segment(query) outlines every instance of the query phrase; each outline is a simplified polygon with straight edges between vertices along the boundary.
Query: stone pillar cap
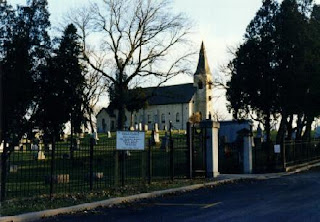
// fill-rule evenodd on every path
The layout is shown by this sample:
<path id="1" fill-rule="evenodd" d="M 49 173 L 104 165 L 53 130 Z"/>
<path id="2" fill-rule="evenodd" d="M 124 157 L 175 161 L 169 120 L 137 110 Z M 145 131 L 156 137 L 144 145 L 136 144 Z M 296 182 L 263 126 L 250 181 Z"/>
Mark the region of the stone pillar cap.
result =
<path id="1" fill-rule="evenodd" d="M 220 128 L 220 123 L 212 120 L 204 120 L 200 122 L 200 127 L 203 128 Z"/>

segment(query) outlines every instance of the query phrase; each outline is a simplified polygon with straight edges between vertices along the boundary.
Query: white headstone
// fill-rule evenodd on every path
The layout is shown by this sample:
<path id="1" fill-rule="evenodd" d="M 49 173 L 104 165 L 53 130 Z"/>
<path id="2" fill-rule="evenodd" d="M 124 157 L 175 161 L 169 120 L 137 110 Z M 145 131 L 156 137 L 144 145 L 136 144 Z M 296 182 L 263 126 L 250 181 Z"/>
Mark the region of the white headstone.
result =
<path id="1" fill-rule="evenodd" d="M 31 144 L 31 150 L 33 151 L 37 151 L 39 147 L 38 146 L 37 144 Z"/>
<path id="2" fill-rule="evenodd" d="M 142 123 L 139 123 L 139 129 L 137 130 L 142 131 Z"/>
<path id="3" fill-rule="evenodd" d="M 154 139 L 155 143 L 160 143 L 159 132 L 158 131 L 154 131 Z"/>
<path id="4" fill-rule="evenodd" d="M 154 127 L 155 132 L 159 132 L 159 130 L 158 123 L 156 123 L 155 122 Z"/>
<path id="5" fill-rule="evenodd" d="M 148 125 L 144 125 L 144 131 L 148 131 Z"/>
<path id="6" fill-rule="evenodd" d="M 9 172 L 12 173 L 17 173 L 18 171 L 18 166 L 16 165 L 10 165 Z"/>
<path id="7" fill-rule="evenodd" d="M 132 125 L 129 130 L 132 131 L 136 130 L 135 129 Z"/>
<path id="8" fill-rule="evenodd" d="M 109 131 L 107 132 L 108 138 L 111 138 L 111 132 Z"/>
<path id="9" fill-rule="evenodd" d="M 21 150 L 20 149 L 20 147 L 18 146 L 14 146 L 14 150 L 17 151 Z"/>
<path id="10" fill-rule="evenodd" d="M 94 140 L 97 140 L 95 141 L 99 140 L 98 135 L 98 133 L 97 132 L 93 132 L 92 137 L 93 139 L 94 137 Z"/>
<path id="11" fill-rule="evenodd" d="M 135 124 L 135 130 L 139 131 L 137 130 L 139 130 L 139 125 L 137 124 Z"/>
<path id="12" fill-rule="evenodd" d="M 45 155 L 43 151 L 39 151 L 37 155 L 37 160 L 45 160 Z"/>
<path id="13" fill-rule="evenodd" d="M 0 153 L 2 153 L 4 148 L 4 142 L 3 140 L 0 144 Z"/>

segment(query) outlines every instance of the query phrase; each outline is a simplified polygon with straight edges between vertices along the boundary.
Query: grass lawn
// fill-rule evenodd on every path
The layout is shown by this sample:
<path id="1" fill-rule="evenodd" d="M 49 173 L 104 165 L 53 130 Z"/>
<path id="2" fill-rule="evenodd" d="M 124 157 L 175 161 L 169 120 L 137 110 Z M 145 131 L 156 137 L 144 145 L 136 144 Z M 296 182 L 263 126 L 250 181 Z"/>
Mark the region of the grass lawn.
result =
<path id="1" fill-rule="evenodd" d="M 108 139 L 106 134 L 99 134 L 100 140 L 94 147 L 92 166 L 92 172 L 101 176 L 93 180 L 93 190 L 99 190 L 112 189 L 122 183 L 122 179 L 124 179 L 124 184 L 137 185 L 146 184 L 148 172 L 148 151 L 131 151 L 124 159 L 120 156 L 117 162 L 115 147 L 115 137 Z M 28 150 L 24 151 L 13 151 L 10 155 L 8 163 L 8 170 L 6 186 L 6 200 L 21 198 L 36 198 L 49 195 L 50 187 L 50 183 L 52 152 L 48 150 L 44 152 L 46 157 L 44 161 L 35 159 L 39 151 Z M 90 184 L 89 180 L 90 170 L 90 155 L 89 140 L 86 136 L 81 142 L 79 149 L 73 152 L 73 158 L 70 158 L 70 144 L 67 142 L 57 142 L 56 145 L 55 159 L 53 167 L 53 175 L 68 175 L 68 181 L 54 183 L 54 194 L 61 195 L 67 195 L 73 193 L 85 193 L 90 191 Z M 151 171 L 153 180 L 164 180 L 170 178 L 170 150 L 160 149 L 160 143 L 152 147 L 151 158 Z M 188 173 L 188 152 L 185 135 L 174 133 L 174 172 L 176 178 L 185 178 Z"/>
<path id="2" fill-rule="evenodd" d="M 17 198 L 6 201 L 1 204 L 1 208 L 0 212 L 1 216 L 9 216 L 21 214 L 23 213 L 39 211 L 49 209 L 53 209 L 70 206 L 83 203 L 86 203 L 103 200 L 115 197 L 119 197 L 161 190 L 180 187 L 189 185 L 202 183 L 209 182 L 209 180 L 203 179 L 198 179 L 190 180 L 186 179 L 182 179 L 171 181 L 168 180 L 164 181 L 152 182 L 149 186 L 148 184 L 132 185 L 128 185 L 124 187 L 113 188 L 101 190 L 95 190 L 91 192 L 76 192 L 68 194 L 55 194 L 52 200 L 46 195 L 36 197 L 26 198 Z"/>

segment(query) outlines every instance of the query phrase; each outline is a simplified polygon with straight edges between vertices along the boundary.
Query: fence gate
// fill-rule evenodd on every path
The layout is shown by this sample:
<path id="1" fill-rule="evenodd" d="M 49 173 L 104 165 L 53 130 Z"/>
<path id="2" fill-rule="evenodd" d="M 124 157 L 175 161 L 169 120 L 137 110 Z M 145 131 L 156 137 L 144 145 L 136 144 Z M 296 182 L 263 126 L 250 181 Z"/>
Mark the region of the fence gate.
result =
<path id="1" fill-rule="evenodd" d="M 192 142 L 191 146 L 192 150 L 192 173 L 194 177 L 200 176 L 202 177 L 206 175 L 206 154 L 205 145 L 206 141 L 205 136 L 205 129 L 198 126 L 193 126 L 192 129 Z"/>
<path id="2" fill-rule="evenodd" d="M 231 143 L 227 143 L 220 139 L 219 144 L 219 161 L 218 159 L 219 167 L 219 172 L 222 173 L 228 174 L 229 173 L 243 173 L 243 143 L 239 141 L 236 141 Z"/>

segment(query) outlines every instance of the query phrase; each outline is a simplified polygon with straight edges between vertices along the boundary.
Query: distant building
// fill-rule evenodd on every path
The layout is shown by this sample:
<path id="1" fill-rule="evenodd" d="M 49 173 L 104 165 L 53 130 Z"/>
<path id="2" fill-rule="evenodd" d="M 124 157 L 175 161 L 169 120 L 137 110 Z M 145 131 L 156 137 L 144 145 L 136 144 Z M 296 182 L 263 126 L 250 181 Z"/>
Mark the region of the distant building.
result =
<path id="1" fill-rule="evenodd" d="M 195 113 L 199 112 L 203 119 L 208 119 L 211 117 L 213 110 L 212 92 L 213 88 L 212 74 L 209 67 L 204 44 L 202 43 L 199 55 L 199 60 L 197 69 L 194 75 L 194 82 L 185 84 L 157 87 L 153 87 L 143 88 L 145 94 L 150 95 L 147 108 L 138 111 L 133 113 L 132 121 L 134 126 L 139 124 L 146 125 L 151 129 L 154 123 L 158 123 L 159 129 L 164 129 L 165 127 L 169 128 L 169 122 L 172 121 L 173 127 L 176 129 L 185 129 L 187 120 Z M 97 132 L 104 132 L 116 130 L 117 126 L 117 120 L 118 110 L 112 110 L 109 108 L 102 108 L 96 116 L 97 122 Z M 126 110 L 126 119 L 125 126 L 130 127 L 131 114 Z"/>

